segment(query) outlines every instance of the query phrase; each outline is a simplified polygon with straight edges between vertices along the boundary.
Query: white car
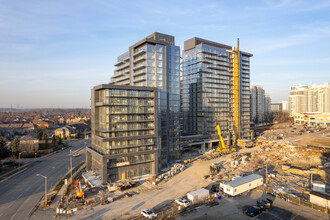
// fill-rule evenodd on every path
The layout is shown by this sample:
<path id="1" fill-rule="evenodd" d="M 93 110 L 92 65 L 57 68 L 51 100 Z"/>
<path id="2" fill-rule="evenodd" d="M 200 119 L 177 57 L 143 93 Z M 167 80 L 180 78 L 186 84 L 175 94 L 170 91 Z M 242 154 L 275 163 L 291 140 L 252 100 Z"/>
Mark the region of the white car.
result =
<path id="1" fill-rule="evenodd" d="M 151 219 L 156 217 L 156 214 L 152 211 L 148 209 L 142 209 L 141 214 L 145 217 Z"/>
<path id="2" fill-rule="evenodd" d="M 174 201 L 178 204 L 178 205 L 187 207 L 189 204 L 189 202 L 185 199 L 178 199 Z"/>
<path id="3" fill-rule="evenodd" d="M 71 156 L 75 157 L 79 157 L 81 155 L 79 153 L 75 153 Z"/>

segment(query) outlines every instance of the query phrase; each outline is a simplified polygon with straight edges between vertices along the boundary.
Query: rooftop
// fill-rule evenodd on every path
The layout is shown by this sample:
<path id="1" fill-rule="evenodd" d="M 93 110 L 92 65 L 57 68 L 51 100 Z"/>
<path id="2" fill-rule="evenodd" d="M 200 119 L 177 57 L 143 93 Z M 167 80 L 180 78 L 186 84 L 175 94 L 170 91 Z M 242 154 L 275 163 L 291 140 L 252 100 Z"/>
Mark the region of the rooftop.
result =
<path id="1" fill-rule="evenodd" d="M 255 180 L 262 178 L 262 179 L 264 178 L 260 175 L 255 174 L 251 174 L 251 175 L 240 178 L 230 182 L 226 183 L 226 185 L 230 185 L 231 187 L 235 187 L 252 181 Z"/>
<path id="2" fill-rule="evenodd" d="M 325 199 L 330 200 L 330 194 L 326 193 L 316 192 L 318 191 L 313 191 L 309 193 L 311 194 L 309 195 L 312 195 L 320 197 Z"/>

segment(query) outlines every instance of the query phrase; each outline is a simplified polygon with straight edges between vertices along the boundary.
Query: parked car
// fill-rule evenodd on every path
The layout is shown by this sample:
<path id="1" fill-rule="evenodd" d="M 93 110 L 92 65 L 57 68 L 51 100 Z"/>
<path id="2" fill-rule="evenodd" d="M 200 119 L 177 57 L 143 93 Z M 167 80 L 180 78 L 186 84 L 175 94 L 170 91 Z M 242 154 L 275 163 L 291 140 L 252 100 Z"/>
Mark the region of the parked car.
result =
<path id="1" fill-rule="evenodd" d="M 211 190 L 213 192 L 219 192 L 219 184 L 214 184 L 216 185 L 212 185 Z"/>
<path id="2" fill-rule="evenodd" d="M 264 199 L 262 200 L 258 200 L 257 203 L 258 205 L 257 206 L 261 208 L 263 210 L 268 209 L 272 207 L 273 200 L 269 199 Z"/>
<path id="3" fill-rule="evenodd" d="M 81 155 L 79 153 L 75 153 L 71 156 L 75 157 L 79 157 Z"/>
<path id="4" fill-rule="evenodd" d="M 142 215 L 147 218 L 151 219 L 156 217 L 156 215 L 152 210 L 146 209 L 142 209 L 141 212 Z"/>
<path id="5" fill-rule="evenodd" d="M 3 166 L 9 166 L 7 167 L 13 166 L 17 166 L 18 164 L 18 163 L 12 160 L 8 160 L 3 162 Z"/>
<path id="6" fill-rule="evenodd" d="M 256 216 L 262 212 L 262 210 L 257 206 L 253 206 L 251 207 L 245 212 L 246 214 L 247 215 L 251 217 L 252 217 Z"/>
<path id="7" fill-rule="evenodd" d="M 175 202 L 179 205 L 187 207 L 189 204 L 189 202 L 185 199 L 176 199 Z"/>

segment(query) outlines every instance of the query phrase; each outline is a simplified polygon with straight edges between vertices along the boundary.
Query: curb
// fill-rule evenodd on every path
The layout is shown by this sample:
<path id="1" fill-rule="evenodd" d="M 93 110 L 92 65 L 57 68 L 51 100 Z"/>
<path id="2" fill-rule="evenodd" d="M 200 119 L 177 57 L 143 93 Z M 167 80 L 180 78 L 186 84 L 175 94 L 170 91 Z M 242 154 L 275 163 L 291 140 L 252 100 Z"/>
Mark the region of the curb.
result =
<path id="1" fill-rule="evenodd" d="M 22 172 L 26 169 L 32 164 L 28 163 L 20 167 L 15 169 L 15 170 L 10 171 L 8 175 L 8 172 L 7 174 L 3 174 L 3 176 L 9 175 L 8 176 L 1 180 L 0 180 L 0 184 L 1 183 L 9 179 Z M 0 175 L 0 179 L 3 178 Z"/>
<path id="2" fill-rule="evenodd" d="M 29 220 L 37 209 L 37 207 L 42 199 L 45 197 L 43 195 L 38 202 L 30 212 L 28 216 L 27 215 L 26 219 Z M 53 186 L 56 186 L 50 189 L 51 190 L 57 186 L 63 179 L 64 181 L 65 176 L 67 176 L 70 172 L 69 170 L 68 172 L 64 174 L 60 180 L 56 182 L 57 183 Z M 85 163 L 83 163 L 79 169 L 73 174 L 73 176 L 80 171 L 85 167 Z M 64 187 L 66 186 L 64 184 L 58 192 Z M 73 169 L 76 168 L 75 166 Z M 79 165 L 78 163 L 77 167 Z M 57 197 L 57 194 L 56 195 Z"/>

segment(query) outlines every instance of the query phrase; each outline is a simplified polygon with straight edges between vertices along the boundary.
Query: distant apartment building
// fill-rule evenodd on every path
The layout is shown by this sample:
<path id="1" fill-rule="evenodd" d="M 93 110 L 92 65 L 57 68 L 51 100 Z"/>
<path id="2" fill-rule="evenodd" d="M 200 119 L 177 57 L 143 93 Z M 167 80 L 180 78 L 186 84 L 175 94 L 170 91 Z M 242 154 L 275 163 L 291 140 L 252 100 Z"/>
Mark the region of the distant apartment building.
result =
<path id="1" fill-rule="evenodd" d="M 86 156 L 87 170 L 92 170 L 99 174 L 103 183 L 136 177 L 157 175 L 158 171 L 158 149 L 160 149 L 160 138 L 158 126 L 158 89 L 149 87 L 128 85 L 124 86 L 107 84 L 103 84 L 92 88 L 92 107 L 91 111 L 92 125 L 91 147 L 87 147 Z"/>
<path id="2" fill-rule="evenodd" d="M 279 103 L 271 103 L 271 111 L 274 112 L 281 112 L 283 110 L 283 106 L 281 102 L 277 102 Z"/>
<path id="3" fill-rule="evenodd" d="M 251 120 L 256 124 L 261 123 L 265 123 L 263 122 L 267 121 L 269 115 L 271 111 L 271 99 L 268 93 L 265 93 L 265 91 L 262 86 L 251 86 Z"/>
<path id="4" fill-rule="evenodd" d="M 156 117 L 159 125 L 158 132 L 161 137 L 161 143 L 159 151 L 159 163 L 160 167 L 166 167 L 169 161 L 179 159 L 180 155 L 179 147 L 180 141 L 180 54 L 180 47 L 175 45 L 175 40 L 174 36 L 159 33 L 155 32 L 131 46 L 127 52 L 119 56 L 115 65 L 117 67 L 111 79 L 111 84 L 116 85 L 124 85 L 150 87 L 158 88 L 158 116 Z"/>
<path id="5" fill-rule="evenodd" d="M 238 47 L 234 47 L 195 37 L 184 42 L 184 49 L 182 57 L 181 101 L 182 109 L 183 126 L 182 131 L 184 135 L 204 135 L 209 138 L 218 139 L 216 125 L 219 124 L 225 141 L 229 144 L 233 143 L 238 138 L 250 138 L 250 58 L 252 54 L 240 51 Z"/>
<path id="6" fill-rule="evenodd" d="M 288 111 L 288 101 L 281 101 L 279 102 L 271 103 L 271 110 L 272 112 L 281 111 Z"/>
<path id="7" fill-rule="evenodd" d="M 291 88 L 290 97 L 290 114 L 292 117 L 296 114 L 299 114 L 307 112 L 330 112 L 330 83 L 326 83 L 322 85 L 313 84 L 312 86 L 300 85 L 296 85 Z"/>

